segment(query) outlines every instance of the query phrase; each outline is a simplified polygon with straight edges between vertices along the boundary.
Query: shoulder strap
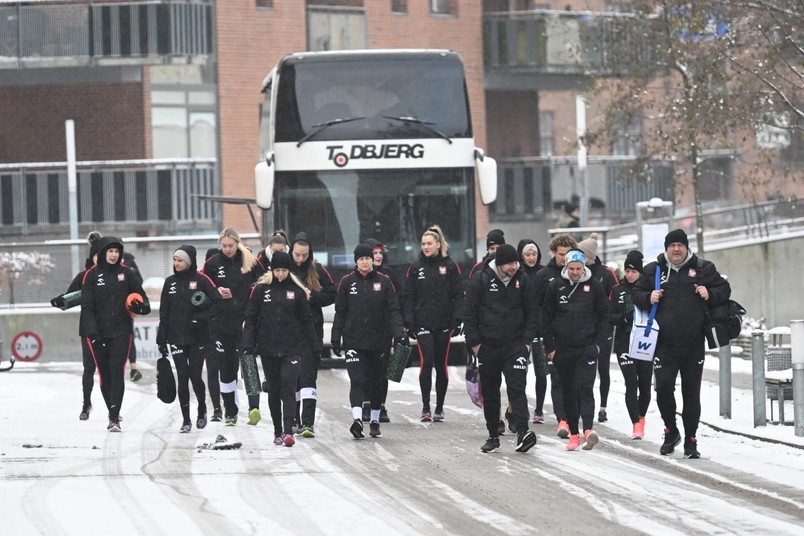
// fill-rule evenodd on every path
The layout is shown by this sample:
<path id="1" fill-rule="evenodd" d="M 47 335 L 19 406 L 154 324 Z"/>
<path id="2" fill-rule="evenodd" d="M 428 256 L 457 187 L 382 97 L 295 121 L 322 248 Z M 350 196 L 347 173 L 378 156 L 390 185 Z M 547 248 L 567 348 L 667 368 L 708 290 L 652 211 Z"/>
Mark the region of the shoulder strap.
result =
<path id="1" fill-rule="evenodd" d="M 652 304 L 648 320 L 646 324 L 645 331 L 645 336 L 647 337 L 651 330 L 654 321 L 658 306 L 658 302 L 653 304 Z M 660 290 L 660 282 L 661 270 L 659 265 L 657 262 L 655 273 L 655 290 Z"/>

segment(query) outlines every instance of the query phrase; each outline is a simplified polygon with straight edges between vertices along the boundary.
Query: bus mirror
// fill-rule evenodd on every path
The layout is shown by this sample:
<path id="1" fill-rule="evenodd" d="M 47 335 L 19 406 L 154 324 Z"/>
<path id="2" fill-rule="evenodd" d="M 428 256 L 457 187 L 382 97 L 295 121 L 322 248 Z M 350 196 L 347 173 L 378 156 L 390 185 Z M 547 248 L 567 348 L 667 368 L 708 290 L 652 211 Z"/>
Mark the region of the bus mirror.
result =
<path id="1" fill-rule="evenodd" d="M 263 209 L 270 209 L 272 205 L 272 201 L 274 181 L 275 166 L 273 164 L 273 155 L 271 154 L 268 160 L 258 163 L 255 167 L 255 194 L 257 205 Z"/>
<path id="2" fill-rule="evenodd" d="M 481 149 L 476 149 L 475 154 L 475 173 L 482 203 L 488 205 L 494 202 L 497 196 L 497 165 L 494 159 L 484 155 Z"/>

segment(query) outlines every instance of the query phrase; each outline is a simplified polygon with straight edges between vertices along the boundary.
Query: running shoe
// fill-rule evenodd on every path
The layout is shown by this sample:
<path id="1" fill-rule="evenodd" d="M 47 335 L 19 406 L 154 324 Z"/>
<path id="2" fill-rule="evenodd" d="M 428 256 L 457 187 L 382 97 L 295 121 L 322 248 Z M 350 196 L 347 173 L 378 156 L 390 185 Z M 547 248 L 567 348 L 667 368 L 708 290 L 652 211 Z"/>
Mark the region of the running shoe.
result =
<path id="1" fill-rule="evenodd" d="M 377 421 L 371 421 L 370 424 L 370 437 L 374 438 L 378 438 L 382 436 L 380 429 L 380 423 Z"/>
<path id="2" fill-rule="evenodd" d="M 523 453 L 528 451 L 531 448 L 536 445 L 537 441 L 537 435 L 532 431 L 526 431 L 518 434 L 517 444 L 514 451 Z"/>
<path id="3" fill-rule="evenodd" d="M 423 410 L 421 416 L 421 422 L 432 422 L 432 415 L 430 410 Z"/>
<path id="4" fill-rule="evenodd" d="M 207 417 L 206 413 L 202 414 L 199 414 L 197 418 L 196 425 L 196 426 L 199 430 L 205 428 L 207 424 Z"/>
<path id="5" fill-rule="evenodd" d="M 580 447 L 581 440 L 579 434 L 574 434 L 569 436 L 569 441 L 565 447 L 566 450 L 571 451 L 577 451 Z"/>
<path id="6" fill-rule="evenodd" d="M 697 438 L 693 436 L 687 436 L 684 443 L 684 457 L 690 459 L 700 459 L 700 454 L 697 448 Z"/>
<path id="7" fill-rule="evenodd" d="M 636 440 L 640 440 L 644 438 L 645 428 L 645 417 L 641 417 L 637 423 L 634 423 L 633 428 L 632 439 Z"/>
<path id="8" fill-rule="evenodd" d="M 601 424 L 607 422 L 607 413 L 605 409 L 601 409 L 598 414 L 598 420 Z"/>
<path id="9" fill-rule="evenodd" d="M 535 424 L 542 424 L 546 421 L 542 412 L 537 412 L 535 409 L 532 421 Z"/>
<path id="10" fill-rule="evenodd" d="M 260 422 L 261 418 L 261 413 L 259 408 L 252 408 L 249 412 L 249 418 L 247 424 L 253 426 Z"/>
<path id="11" fill-rule="evenodd" d="M 295 443 L 295 438 L 294 440 L 293 434 L 283 434 L 282 437 L 282 441 L 284 446 L 288 447 L 292 447 Z"/>
<path id="12" fill-rule="evenodd" d="M 445 420 L 445 414 L 443 410 L 441 411 L 437 411 L 433 414 L 432 418 L 433 422 L 444 422 Z"/>
<path id="13" fill-rule="evenodd" d="M 216 408 L 218 409 L 214 409 L 212 418 L 211 419 L 212 422 L 218 422 L 222 421 L 223 416 L 222 411 L 220 408 Z"/>
<path id="14" fill-rule="evenodd" d="M 561 420 L 558 424 L 557 429 L 557 436 L 560 438 L 565 439 L 570 436 L 570 430 L 568 424 L 565 420 Z"/>
<path id="15" fill-rule="evenodd" d="M 355 439 L 360 439 L 365 437 L 363 433 L 363 425 L 361 419 L 354 419 L 350 427 L 350 432 Z"/>
<path id="16" fill-rule="evenodd" d="M 481 452 L 487 453 L 497 451 L 500 449 L 500 441 L 498 436 L 490 436 L 485 443 L 481 448 Z"/>
<path id="17" fill-rule="evenodd" d="M 388 415 L 386 407 L 382 404 L 380 411 L 380 415 L 379 422 L 382 423 L 390 423 L 390 419 Z"/>
<path id="18" fill-rule="evenodd" d="M 190 432 L 192 427 L 190 422 L 185 422 L 180 429 L 180 433 L 188 433 Z"/>
<path id="19" fill-rule="evenodd" d="M 314 429 L 312 425 L 304 425 L 301 429 L 300 435 L 305 438 L 315 438 L 315 434 Z"/>
<path id="20" fill-rule="evenodd" d="M 237 415 L 232 415 L 234 416 L 227 416 L 225 419 L 225 425 L 228 426 L 236 426 L 237 422 Z"/>
<path id="21" fill-rule="evenodd" d="M 591 450 L 599 441 L 599 437 L 596 431 L 591 429 L 584 431 L 584 443 L 583 450 Z"/>
<path id="22" fill-rule="evenodd" d="M 671 431 L 670 429 L 665 428 L 664 441 L 660 449 L 660 455 L 668 455 L 673 453 L 676 446 L 681 442 L 681 437 L 678 429 L 677 428 Z"/>
<path id="23" fill-rule="evenodd" d="M 86 404 L 82 406 L 82 408 L 81 412 L 79 416 L 79 419 L 83 421 L 88 420 L 90 414 L 92 410 L 92 405 L 90 404 Z"/>

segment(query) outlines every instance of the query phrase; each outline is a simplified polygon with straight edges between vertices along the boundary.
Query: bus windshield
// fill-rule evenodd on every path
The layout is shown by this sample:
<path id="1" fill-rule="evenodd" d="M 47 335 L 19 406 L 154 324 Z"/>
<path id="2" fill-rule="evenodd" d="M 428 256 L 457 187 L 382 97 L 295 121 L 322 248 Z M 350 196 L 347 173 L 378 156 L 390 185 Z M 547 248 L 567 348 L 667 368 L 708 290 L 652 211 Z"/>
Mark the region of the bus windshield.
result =
<path id="1" fill-rule="evenodd" d="M 421 233 L 430 225 L 440 224 L 449 244 L 449 255 L 463 267 L 471 266 L 474 259 L 474 199 L 473 170 L 469 168 L 441 168 L 433 169 L 279 172 L 276 181 L 283 186 L 277 189 L 276 203 L 277 227 L 306 232 L 310 238 L 316 258 L 334 272 L 333 277 L 341 275 L 354 267 L 353 250 L 356 245 L 370 238 L 380 241 L 389 252 L 389 264 L 405 268 L 419 254 Z"/>
<path id="2" fill-rule="evenodd" d="M 456 54 L 417 56 L 396 54 L 383 57 L 362 58 L 358 60 L 338 56 L 289 58 L 282 63 L 278 75 L 275 133 L 274 141 L 278 143 L 311 139 L 317 141 L 360 139 L 470 138 L 472 134 L 467 94 L 462 63 Z"/>

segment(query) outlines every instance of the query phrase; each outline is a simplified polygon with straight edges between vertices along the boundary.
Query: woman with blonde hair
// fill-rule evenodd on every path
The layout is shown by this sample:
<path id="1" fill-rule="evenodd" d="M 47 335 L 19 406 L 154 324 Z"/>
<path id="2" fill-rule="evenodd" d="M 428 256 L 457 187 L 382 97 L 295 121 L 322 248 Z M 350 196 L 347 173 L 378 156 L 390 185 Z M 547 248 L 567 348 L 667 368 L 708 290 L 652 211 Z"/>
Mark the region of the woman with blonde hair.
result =
<path id="1" fill-rule="evenodd" d="M 418 340 L 418 348 L 420 360 L 420 373 L 419 380 L 422 396 L 422 422 L 443 422 L 445 418 L 443 406 L 449 380 L 447 364 L 452 331 L 460 331 L 463 288 L 461 271 L 457 263 L 448 256 L 448 244 L 440 227 L 434 224 L 422 234 L 420 255 L 408 268 L 405 286 L 404 305 L 404 322 L 409 336 Z M 436 403 L 435 412 L 431 413 L 430 400 L 433 367 L 436 372 Z"/>
<path id="2" fill-rule="evenodd" d="M 242 347 L 242 329 L 246 305 L 252 288 L 258 279 L 264 272 L 252 253 L 242 242 L 239 233 L 233 229 L 225 228 L 219 236 L 220 251 L 209 258 L 204 265 L 203 271 L 215 284 L 223 302 L 219 315 L 211 321 L 210 331 L 218 358 L 208 358 L 207 367 L 219 365 L 220 381 L 220 391 L 224 407 L 226 424 L 231 427 L 237 424 L 238 405 L 236 397 L 239 362 L 239 353 Z M 250 399 L 249 424 L 256 424 L 261 418 L 259 410 L 259 395 L 251 395 Z M 220 420 L 220 409 L 216 407 L 212 421 Z"/>
<path id="3" fill-rule="evenodd" d="M 315 336 L 306 289 L 299 279 L 290 272 L 291 260 L 287 253 L 281 251 L 275 253 L 271 261 L 272 269 L 262 276 L 252 291 L 246 307 L 243 335 L 244 353 L 259 355 L 266 378 L 270 413 L 274 425 L 275 445 L 289 447 L 294 445 L 293 431 L 295 416 L 295 388 L 300 366 L 300 355 Z"/>

